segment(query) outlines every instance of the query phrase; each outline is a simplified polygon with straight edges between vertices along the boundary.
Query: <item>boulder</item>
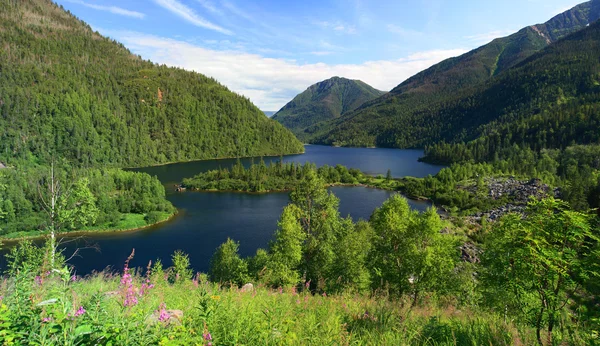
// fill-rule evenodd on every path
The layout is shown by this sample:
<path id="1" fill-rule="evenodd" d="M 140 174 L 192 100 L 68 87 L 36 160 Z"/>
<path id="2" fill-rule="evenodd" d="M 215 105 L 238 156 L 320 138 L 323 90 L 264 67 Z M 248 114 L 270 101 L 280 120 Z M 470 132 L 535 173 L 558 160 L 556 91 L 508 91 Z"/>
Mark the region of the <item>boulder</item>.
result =
<path id="1" fill-rule="evenodd" d="M 252 283 L 248 283 L 241 287 L 241 292 L 250 292 L 254 291 L 254 287 Z"/>

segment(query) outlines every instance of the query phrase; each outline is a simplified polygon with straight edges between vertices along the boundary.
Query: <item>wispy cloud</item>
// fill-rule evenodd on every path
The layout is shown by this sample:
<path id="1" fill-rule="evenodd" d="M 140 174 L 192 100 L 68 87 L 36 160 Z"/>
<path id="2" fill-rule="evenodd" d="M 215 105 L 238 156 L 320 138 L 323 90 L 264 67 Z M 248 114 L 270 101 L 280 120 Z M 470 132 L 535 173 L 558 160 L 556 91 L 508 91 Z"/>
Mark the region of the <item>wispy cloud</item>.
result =
<path id="1" fill-rule="evenodd" d="M 515 32 L 516 31 L 510 30 L 496 30 L 488 32 L 479 34 L 477 34 L 463 37 L 466 39 L 476 44 L 484 44 L 490 42 L 495 39 L 497 38 L 504 37 L 511 34 Z"/>
<path id="2" fill-rule="evenodd" d="M 225 1 L 221 4 L 232 13 L 236 15 L 253 23 L 257 22 L 255 18 L 247 12 L 241 9 L 232 3 L 228 1 Z"/>
<path id="3" fill-rule="evenodd" d="M 85 2 L 81 0 L 65 0 L 68 2 L 81 5 L 97 10 L 104 11 L 119 15 L 125 16 L 142 19 L 146 16 L 144 15 L 146 14 L 135 11 L 124 9 L 120 7 L 114 6 L 107 6 L 94 4 Z"/>
<path id="4" fill-rule="evenodd" d="M 319 56 L 327 56 L 333 54 L 333 52 L 327 51 L 314 51 L 309 53 L 312 55 Z"/>
<path id="5" fill-rule="evenodd" d="M 411 76 L 447 58 L 465 53 L 465 49 L 438 50 L 419 52 L 397 60 L 368 61 L 360 64 L 332 64 L 320 63 L 302 64 L 295 60 L 269 58 L 236 50 L 220 51 L 206 48 L 186 42 L 133 32 L 123 32 L 102 30 L 100 31 L 121 41 L 136 53 L 156 62 L 196 71 L 215 78 L 232 90 L 248 97 L 262 109 L 271 110 L 279 109 L 300 92 L 310 85 L 336 75 L 354 79 L 359 79 L 381 90 L 389 90 Z"/>
<path id="6" fill-rule="evenodd" d="M 356 34 L 357 32 L 356 27 L 353 25 L 348 24 L 340 21 L 313 21 L 313 24 L 320 27 L 324 29 L 329 29 L 339 33 L 350 34 Z"/>
<path id="7" fill-rule="evenodd" d="M 404 28 L 394 24 L 391 24 L 387 25 L 387 30 L 392 33 L 403 37 L 404 38 L 412 38 L 421 37 L 425 35 L 424 33 L 419 31 L 407 29 Z"/>
<path id="8" fill-rule="evenodd" d="M 164 8 L 183 19 L 196 26 L 219 32 L 228 35 L 234 35 L 231 31 L 210 22 L 200 16 L 192 9 L 176 0 L 154 0 L 155 3 Z"/>
<path id="9" fill-rule="evenodd" d="M 214 3 L 209 0 L 196 0 L 201 6 L 210 12 L 216 14 L 221 15 L 224 13 L 219 9 L 218 9 Z"/>

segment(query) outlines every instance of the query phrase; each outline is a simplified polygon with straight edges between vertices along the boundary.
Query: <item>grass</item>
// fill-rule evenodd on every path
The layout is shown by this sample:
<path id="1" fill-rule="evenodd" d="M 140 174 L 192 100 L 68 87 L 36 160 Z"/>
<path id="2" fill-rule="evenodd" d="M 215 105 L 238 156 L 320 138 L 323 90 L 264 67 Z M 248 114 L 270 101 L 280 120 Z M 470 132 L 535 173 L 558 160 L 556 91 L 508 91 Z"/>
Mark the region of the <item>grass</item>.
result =
<path id="1" fill-rule="evenodd" d="M 162 212 L 158 223 L 149 224 L 145 219 L 145 215 L 141 214 L 127 213 L 122 215 L 121 219 L 115 224 L 109 224 L 107 223 L 98 225 L 88 226 L 78 230 L 74 230 L 61 232 L 59 234 L 95 233 L 104 233 L 115 232 L 132 231 L 141 229 L 165 222 L 172 218 L 175 214 Z M 46 231 L 36 230 L 31 231 L 26 231 L 16 232 L 0 236 L 0 240 L 19 241 L 29 239 L 35 239 L 43 237 L 48 233 Z"/>
<path id="2" fill-rule="evenodd" d="M 125 290 L 120 283 L 122 278 L 108 273 L 101 273 L 75 281 L 57 275 L 35 280 L 23 278 L 5 280 L 0 286 L 0 296 L 4 297 L 0 311 L 0 325 L 9 326 L 4 335 L 12 335 L 22 343 L 37 342 L 41 344 L 104 344 L 123 345 L 146 344 L 173 345 L 208 345 L 206 333 L 210 333 L 213 345 L 508 345 L 531 344 L 534 340 L 529 329 L 522 330 L 511 324 L 507 324 L 495 316 L 470 310 L 458 310 L 450 306 L 412 308 L 402 300 L 391 300 L 386 297 L 372 297 L 350 293 L 333 296 L 319 296 L 287 290 L 272 290 L 260 286 L 247 293 L 237 288 L 222 288 L 213 283 L 184 280 L 174 283 L 167 281 L 167 274 L 160 273 L 151 277 L 154 287 L 140 296 L 140 288 L 146 279 L 138 276 L 134 278 L 132 291 L 138 295 L 138 304 L 129 307 L 123 306 Z M 184 315 L 171 321 L 158 322 L 151 317 L 160 311 L 161 303 L 168 309 L 180 310 Z M 10 329 L 18 323 L 28 332 L 20 334 Z M 71 317 L 82 306 L 86 312 L 78 317 Z M 38 306 L 52 299 L 58 299 L 55 303 Z M 0 344 L 6 340 L 0 332 Z M 29 298 L 19 301 L 18 295 Z"/>

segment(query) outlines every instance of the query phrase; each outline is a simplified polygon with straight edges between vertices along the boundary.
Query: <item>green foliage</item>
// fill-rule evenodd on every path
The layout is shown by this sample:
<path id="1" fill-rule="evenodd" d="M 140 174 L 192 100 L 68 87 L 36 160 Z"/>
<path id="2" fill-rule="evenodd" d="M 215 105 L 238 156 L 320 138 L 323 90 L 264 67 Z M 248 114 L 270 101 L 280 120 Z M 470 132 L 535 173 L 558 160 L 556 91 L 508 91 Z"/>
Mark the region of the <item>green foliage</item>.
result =
<path id="1" fill-rule="evenodd" d="M 278 224 L 278 229 L 275 233 L 275 239 L 271 243 L 269 247 L 268 259 L 266 260 L 263 280 L 273 286 L 280 287 L 296 286 L 301 280 L 299 268 L 302 262 L 303 254 L 303 245 L 306 238 L 297 216 L 301 211 L 294 205 L 289 205 L 284 209 Z"/>
<path id="2" fill-rule="evenodd" d="M 251 164 L 247 169 L 239 162 L 230 169 L 222 169 L 205 172 L 183 180 L 182 186 L 195 190 L 220 191 L 269 192 L 276 191 L 287 191 L 295 189 L 309 173 L 318 175 L 323 180 L 323 184 L 358 184 L 367 180 L 368 176 L 356 169 L 349 169 L 340 165 L 333 167 L 327 165 L 317 168 L 315 164 L 309 163 L 302 165 L 295 163 L 270 162 L 267 166 L 262 159 L 259 164 Z"/>
<path id="3" fill-rule="evenodd" d="M 173 285 L 161 277 L 150 277 L 153 287 L 138 295 L 137 304 L 123 307 L 121 298 L 106 294 L 119 289 L 123 276 L 101 273 L 73 280 L 67 269 L 37 279 L 20 276 L 12 277 L 14 284 L 0 283 L 0 344 L 78 345 L 85 344 L 122 345 L 205 345 L 211 342 L 216 345 L 254 345 L 275 344 L 298 345 L 344 344 L 359 345 L 480 345 L 485 344 L 510 345 L 518 341 L 529 345 L 532 340 L 530 330 L 513 324 L 503 324 L 497 316 L 472 310 L 460 312 L 440 306 L 433 306 L 425 310 L 414 309 L 410 311 L 399 301 L 364 295 L 330 295 L 326 297 L 308 294 L 299 294 L 293 290 L 277 291 L 258 287 L 252 292 L 242 292 L 237 288 L 222 288 L 212 283 L 186 281 Z M 133 275 L 131 279 L 133 287 L 142 287 L 148 278 Z M 167 319 L 162 320 L 158 318 L 162 309 Z M 183 315 L 173 315 L 176 309 Z"/>
<path id="4" fill-rule="evenodd" d="M 174 282 L 179 282 L 192 279 L 193 272 L 190 267 L 190 263 L 189 256 L 180 250 L 176 250 L 172 256 L 172 261 L 173 265 L 171 273 L 171 280 Z M 154 270 L 159 271 L 158 267 Z"/>
<path id="5" fill-rule="evenodd" d="M 538 341 L 542 345 L 541 331 L 545 328 L 547 334 L 544 338 L 547 344 L 552 344 L 554 330 L 562 328 L 568 304 L 582 283 L 597 275 L 596 268 L 586 266 L 587 259 L 594 255 L 590 247 L 600 239 L 591 230 L 588 215 L 568 210 L 567 204 L 551 199 L 530 203 L 524 219 L 519 215 L 511 215 L 504 218 L 494 226 L 484 252 L 482 280 L 488 288 L 486 301 L 500 309 L 510 309 L 512 314 L 519 315 L 536 328 Z"/>
<path id="6" fill-rule="evenodd" d="M 176 210 L 166 198 L 164 187 L 157 178 L 144 173 L 128 172 L 116 169 L 71 169 L 67 166 L 56 170 L 56 177 L 60 184 L 61 193 L 57 201 L 57 217 L 54 224 L 57 232 L 88 230 L 125 229 L 138 228 L 165 219 Z M 16 169 L 5 169 L 0 172 L 0 182 L 6 185 L 6 189 L 0 191 L 0 197 L 7 215 L 0 220 L 0 236 L 13 237 L 21 235 L 34 236 L 42 234 L 50 225 L 47 206 L 50 200 L 48 178 L 49 168 L 43 166 L 37 167 L 23 167 Z M 149 218 L 141 223 L 129 224 L 134 214 L 143 217 L 145 214 Z"/>
<path id="7" fill-rule="evenodd" d="M 3 1 L 0 5 L 0 40 L 3 44 L 0 60 L 0 137 L 2 162 L 17 165 L 24 163 L 50 163 L 53 153 L 65 158 L 77 167 L 117 166 L 128 167 L 190 160 L 286 154 L 304 152 L 303 146 L 287 129 L 264 115 L 249 99 L 233 93 L 213 79 L 197 73 L 152 63 L 132 54 L 121 44 L 94 32 L 88 25 L 49 0 L 26 0 L 22 1 Z"/>
<path id="8" fill-rule="evenodd" d="M 392 293 L 397 295 L 410 294 L 413 298 L 413 306 L 418 302 L 419 296 L 422 292 L 443 292 L 451 281 L 458 257 L 456 249 L 457 240 L 449 235 L 440 234 L 443 224 L 435 209 L 430 209 L 424 213 L 411 211 L 406 199 L 396 194 L 374 212 L 371 220 L 375 233 L 373 248 L 371 259 L 376 277 L 373 283 L 379 288 L 389 287 Z"/>
<path id="9" fill-rule="evenodd" d="M 16 276 L 18 273 L 37 274 L 43 269 L 45 259 L 46 259 L 44 251 L 29 241 L 24 241 L 11 248 L 9 252 L 6 254 L 7 266 L 5 273 L 10 276 Z"/>
<path id="10" fill-rule="evenodd" d="M 228 238 L 226 242 L 220 245 L 211 259 L 209 276 L 212 281 L 224 284 L 230 284 L 240 286 L 246 283 L 248 276 L 248 265 L 244 260 L 240 258 L 238 251 L 239 245 L 240 244 Z"/>

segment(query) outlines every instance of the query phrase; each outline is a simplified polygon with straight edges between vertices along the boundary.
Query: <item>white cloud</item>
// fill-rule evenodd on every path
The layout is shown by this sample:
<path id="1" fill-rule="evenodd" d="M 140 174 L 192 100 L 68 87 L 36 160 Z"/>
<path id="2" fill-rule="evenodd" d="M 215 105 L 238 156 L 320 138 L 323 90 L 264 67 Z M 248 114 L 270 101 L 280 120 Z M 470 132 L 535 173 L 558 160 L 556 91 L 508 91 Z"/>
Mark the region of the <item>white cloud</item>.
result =
<path id="1" fill-rule="evenodd" d="M 67 0 L 68 2 L 81 5 L 97 10 L 104 11 L 119 15 L 125 16 L 142 19 L 145 17 L 145 14 L 138 12 L 124 9 L 119 7 L 113 6 L 106 6 L 88 3 L 81 0 Z"/>
<path id="2" fill-rule="evenodd" d="M 444 50 L 436 50 L 416 53 L 402 59 L 386 61 L 369 61 L 359 64 L 327 64 L 323 63 L 301 64 L 295 60 L 267 58 L 262 56 L 233 50 L 221 51 L 209 49 L 181 41 L 133 32 L 125 32 L 101 30 L 106 34 L 121 41 L 136 53 L 155 62 L 196 71 L 214 78 L 234 91 L 249 97 L 259 108 L 267 110 L 278 110 L 297 94 L 313 84 L 337 75 L 353 79 L 359 79 L 381 90 L 389 90 L 416 73 L 447 58 L 466 53 L 464 49 Z"/>
<path id="3" fill-rule="evenodd" d="M 509 30 L 497 30 L 489 32 L 474 35 L 466 36 L 464 38 L 474 43 L 479 44 L 484 44 L 488 43 L 497 38 L 504 37 L 516 32 L 517 31 Z"/>
<path id="4" fill-rule="evenodd" d="M 176 0 L 154 0 L 155 3 L 164 8 L 183 19 L 196 26 L 201 27 L 219 32 L 228 35 L 234 35 L 231 31 L 223 28 L 206 20 L 198 15 L 194 10 Z"/>

